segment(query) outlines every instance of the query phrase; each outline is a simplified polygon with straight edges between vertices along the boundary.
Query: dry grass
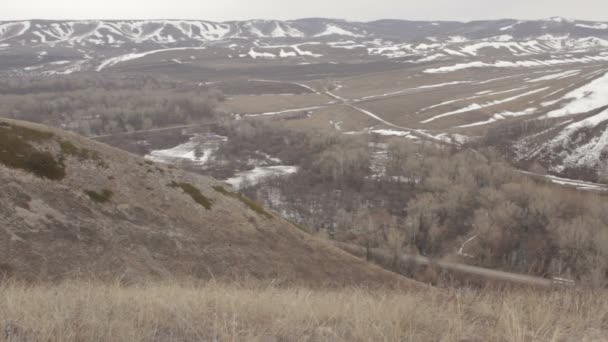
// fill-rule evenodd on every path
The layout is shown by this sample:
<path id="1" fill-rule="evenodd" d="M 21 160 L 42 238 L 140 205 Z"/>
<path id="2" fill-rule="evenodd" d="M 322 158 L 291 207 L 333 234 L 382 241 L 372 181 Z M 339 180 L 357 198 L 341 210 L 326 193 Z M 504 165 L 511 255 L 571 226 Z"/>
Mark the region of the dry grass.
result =
<path id="1" fill-rule="evenodd" d="M 213 283 L 202 285 L 153 284 L 136 287 L 75 282 L 60 285 L 30 286 L 11 284 L 0 286 L 0 341 L 283 341 L 604 341 L 608 335 L 608 293 L 574 292 L 537 292 L 530 290 L 514 290 L 507 292 L 442 291 L 429 289 L 398 293 L 359 289 L 325 290 L 290 289 L 256 285 L 251 286 L 221 285 Z"/>

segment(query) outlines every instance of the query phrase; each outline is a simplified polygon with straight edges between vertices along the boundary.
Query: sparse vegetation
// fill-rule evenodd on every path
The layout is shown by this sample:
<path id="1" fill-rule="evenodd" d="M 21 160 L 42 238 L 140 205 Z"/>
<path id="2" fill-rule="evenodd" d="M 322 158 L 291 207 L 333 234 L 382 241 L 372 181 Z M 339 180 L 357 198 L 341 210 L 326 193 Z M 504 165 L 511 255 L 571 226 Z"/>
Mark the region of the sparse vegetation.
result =
<path id="1" fill-rule="evenodd" d="M 275 217 L 261 206 L 261 205 L 240 193 L 236 192 L 232 192 L 227 190 L 222 186 L 213 186 L 214 190 L 224 195 L 237 199 L 247 206 L 250 209 L 261 215 L 267 217 L 265 218 L 271 219 Z"/>
<path id="2" fill-rule="evenodd" d="M 203 207 L 207 210 L 210 210 L 212 206 L 212 200 L 203 195 L 200 190 L 191 184 L 187 183 L 178 183 L 174 181 L 169 185 L 174 188 L 179 188 L 183 190 L 187 194 L 197 203 Z"/>
<path id="3" fill-rule="evenodd" d="M 85 195 L 86 193 L 92 201 L 99 203 L 108 203 L 111 199 L 113 195 L 113 192 L 108 189 L 104 189 L 99 192 L 94 191 L 90 190 L 85 191 Z"/>

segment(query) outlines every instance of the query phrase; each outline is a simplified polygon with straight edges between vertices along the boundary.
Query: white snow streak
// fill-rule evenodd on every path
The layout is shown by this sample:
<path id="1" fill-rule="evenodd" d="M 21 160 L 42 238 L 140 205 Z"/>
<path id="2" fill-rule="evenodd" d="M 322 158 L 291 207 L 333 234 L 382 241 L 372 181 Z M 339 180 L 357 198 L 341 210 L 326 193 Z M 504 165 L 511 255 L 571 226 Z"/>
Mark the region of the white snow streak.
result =
<path id="1" fill-rule="evenodd" d="M 479 110 L 484 108 L 493 106 L 513 101 L 514 100 L 531 95 L 547 90 L 550 87 L 546 87 L 534 90 L 521 94 L 505 99 L 493 101 L 482 104 L 473 103 L 466 107 L 453 111 L 438 115 L 420 122 L 423 123 L 428 123 L 444 117 L 450 116 L 463 113 L 469 112 L 475 110 Z"/>
<path id="2" fill-rule="evenodd" d="M 99 65 L 96 70 L 99 72 L 108 67 L 114 66 L 119 63 L 142 58 L 146 56 L 159 53 L 175 51 L 192 50 L 203 50 L 207 47 L 182 47 L 180 48 L 171 48 L 165 49 L 155 50 L 139 53 L 133 53 L 111 58 L 106 60 Z"/>
<path id="3" fill-rule="evenodd" d="M 584 86 L 569 93 L 564 96 L 563 100 L 571 101 L 563 107 L 547 114 L 546 117 L 551 118 L 560 117 L 573 114 L 584 113 L 608 105 L 608 72 L 605 75 L 592 81 Z"/>

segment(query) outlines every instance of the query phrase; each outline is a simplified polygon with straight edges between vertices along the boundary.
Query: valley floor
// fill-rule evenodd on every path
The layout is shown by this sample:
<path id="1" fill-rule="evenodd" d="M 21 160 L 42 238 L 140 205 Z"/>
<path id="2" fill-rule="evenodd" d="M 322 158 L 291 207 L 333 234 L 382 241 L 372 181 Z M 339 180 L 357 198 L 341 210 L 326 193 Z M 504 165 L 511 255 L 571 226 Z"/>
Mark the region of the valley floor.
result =
<path id="1" fill-rule="evenodd" d="M 116 284 L 70 282 L 59 285 L 28 285 L 10 284 L 0 285 L 0 341 L 284 341 L 606 341 L 608 334 L 608 292 L 573 291 L 493 290 L 480 291 L 427 289 L 403 292 L 355 289 L 312 290 L 300 288 L 282 288 L 275 285 L 252 285 L 242 286 L 211 283 L 204 285 L 152 284 L 126 287 Z"/>

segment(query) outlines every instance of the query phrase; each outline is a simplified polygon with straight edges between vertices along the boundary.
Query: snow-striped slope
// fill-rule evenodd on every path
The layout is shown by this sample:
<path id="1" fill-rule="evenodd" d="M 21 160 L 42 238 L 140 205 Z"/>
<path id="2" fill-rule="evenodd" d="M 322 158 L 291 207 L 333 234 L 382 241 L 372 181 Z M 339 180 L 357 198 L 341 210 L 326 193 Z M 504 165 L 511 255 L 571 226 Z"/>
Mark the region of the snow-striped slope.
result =
<path id="1" fill-rule="evenodd" d="M 200 53 L 201 57 L 261 59 L 321 59 L 325 62 L 339 62 L 342 58 L 362 59 L 402 59 L 402 63 L 423 64 L 427 73 L 446 73 L 462 70 L 484 68 L 524 68 L 571 64 L 587 64 L 608 62 L 608 30 L 602 29 L 607 23 L 552 19 L 542 21 L 522 21 L 506 20 L 462 23 L 414 22 L 395 20 L 371 22 L 353 22 L 329 19 L 307 19 L 287 21 L 269 20 L 255 20 L 232 22 L 213 22 L 201 20 L 136 20 L 112 21 L 96 20 L 74 21 L 38 21 L 0 22 L 0 53 L 16 48 L 32 48 L 36 54 L 52 49 L 72 49 L 89 61 L 85 65 L 94 65 L 91 69 L 105 70 L 122 62 L 177 49 L 199 49 L 204 47 L 214 50 L 208 54 Z M 20 69 L 13 69 L 11 73 L 36 72 L 35 65 L 29 64 Z M 54 61 L 39 58 L 41 65 Z M 157 61 L 163 61 L 163 54 Z M 311 61 L 298 61 L 305 64 Z"/>
<path id="2" fill-rule="evenodd" d="M 559 123 L 537 134 L 523 138 L 514 146 L 520 160 L 541 160 L 550 165 L 550 170 L 556 172 L 566 172 L 574 170 L 596 170 L 608 161 L 608 72 L 604 75 L 568 93 L 555 103 L 563 103 L 559 108 L 551 111 L 540 118 L 552 118 L 563 119 Z"/>
<path id="3" fill-rule="evenodd" d="M 59 44 L 74 45 L 112 45 L 116 46 L 132 43 L 176 44 L 185 43 L 191 44 L 196 43 L 230 39 L 277 38 L 307 38 L 327 36 L 364 37 L 337 23 L 328 23 L 311 28 L 298 22 L 268 21 L 252 21 L 219 23 L 207 21 L 183 20 L 143 20 L 139 21 L 29 21 L 0 23 L 0 41 L 12 40 L 13 43 L 20 45 L 45 44 L 55 45 Z"/>

